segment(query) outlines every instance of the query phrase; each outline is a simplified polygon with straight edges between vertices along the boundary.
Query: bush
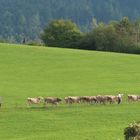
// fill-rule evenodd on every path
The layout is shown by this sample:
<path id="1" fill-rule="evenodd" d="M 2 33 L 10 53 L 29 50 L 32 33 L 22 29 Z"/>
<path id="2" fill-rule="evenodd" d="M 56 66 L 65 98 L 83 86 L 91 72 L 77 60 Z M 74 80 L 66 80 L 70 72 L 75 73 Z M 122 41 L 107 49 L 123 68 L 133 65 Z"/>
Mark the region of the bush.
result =
<path id="1" fill-rule="evenodd" d="M 54 47 L 59 47 L 74 48 L 78 48 L 79 43 L 81 38 L 82 38 L 83 34 L 78 28 L 77 25 L 70 20 L 54 20 L 50 22 L 48 26 L 44 29 L 44 32 L 41 36 L 41 38 L 45 45 L 51 46 Z"/>
<path id="2" fill-rule="evenodd" d="M 25 44 L 27 45 L 34 46 L 43 46 L 43 43 L 42 42 L 34 41 L 29 41 Z"/>
<path id="3" fill-rule="evenodd" d="M 132 123 L 128 126 L 130 127 L 125 128 L 124 132 L 125 138 L 125 140 L 140 140 L 140 122 L 136 122 L 138 123 L 135 122 L 133 123 Z"/>

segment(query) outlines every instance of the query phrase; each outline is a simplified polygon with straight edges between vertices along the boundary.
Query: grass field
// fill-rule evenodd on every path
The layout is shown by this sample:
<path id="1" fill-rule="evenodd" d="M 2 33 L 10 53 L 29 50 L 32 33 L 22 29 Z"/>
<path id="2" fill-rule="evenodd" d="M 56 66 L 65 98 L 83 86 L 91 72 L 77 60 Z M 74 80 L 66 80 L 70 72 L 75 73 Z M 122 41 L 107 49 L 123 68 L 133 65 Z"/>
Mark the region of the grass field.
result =
<path id="1" fill-rule="evenodd" d="M 127 94 L 140 94 L 140 56 L 136 55 L 132 55 L 115 53 L 108 53 L 89 51 L 85 51 L 53 48 L 35 47 L 15 45 L 0 44 L 0 94 L 3 98 L 3 105 L 1 110 L 0 108 L 0 140 L 123 140 L 123 130 L 131 121 L 140 121 L 140 103 L 132 103 L 128 104 L 126 101 Z M 43 105 L 28 107 L 26 104 L 26 98 L 29 97 L 46 96 L 60 97 L 80 95 L 80 96 L 85 95 L 112 94 L 116 95 L 119 91 L 125 94 L 122 105 L 71 105 L 73 106 L 62 104 L 56 107 L 51 106 L 47 109 L 43 107 Z"/>

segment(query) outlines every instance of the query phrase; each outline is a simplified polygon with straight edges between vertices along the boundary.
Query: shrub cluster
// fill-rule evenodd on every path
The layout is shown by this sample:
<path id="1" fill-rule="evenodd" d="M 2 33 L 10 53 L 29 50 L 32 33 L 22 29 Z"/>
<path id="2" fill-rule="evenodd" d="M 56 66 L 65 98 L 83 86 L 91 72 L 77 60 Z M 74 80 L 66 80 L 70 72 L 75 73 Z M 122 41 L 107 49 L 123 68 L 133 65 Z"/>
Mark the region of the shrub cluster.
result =
<path id="1" fill-rule="evenodd" d="M 125 139 L 126 140 L 140 140 L 140 122 L 135 122 L 131 123 L 127 128 L 126 127 L 124 131 Z"/>
<path id="2" fill-rule="evenodd" d="M 49 46 L 57 47 L 74 48 L 89 50 L 108 51 L 114 52 L 131 53 L 140 54 L 140 22 L 131 22 L 126 16 L 119 21 L 113 21 L 107 24 L 103 23 L 97 23 L 94 19 L 93 23 L 93 27 L 90 32 L 86 33 L 81 32 L 77 25 L 70 20 L 55 20 L 49 23 L 49 25 L 44 29 L 44 33 L 41 36 L 41 38 L 46 45 Z"/>

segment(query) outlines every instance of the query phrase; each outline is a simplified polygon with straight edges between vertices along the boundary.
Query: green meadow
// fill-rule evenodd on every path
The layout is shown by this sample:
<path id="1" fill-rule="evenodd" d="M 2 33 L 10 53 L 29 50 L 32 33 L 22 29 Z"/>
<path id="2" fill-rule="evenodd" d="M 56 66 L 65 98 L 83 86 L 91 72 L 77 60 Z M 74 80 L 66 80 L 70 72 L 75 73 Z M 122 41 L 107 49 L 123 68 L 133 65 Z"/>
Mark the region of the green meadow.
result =
<path id="1" fill-rule="evenodd" d="M 34 47 L 23 45 L 0 44 L 0 95 L 3 100 L 2 108 L 0 110 L 0 140 L 124 140 L 123 132 L 125 127 L 127 127 L 130 122 L 136 121 L 140 121 L 140 103 L 127 103 L 127 94 L 140 94 L 140 56 L 136 55 L 113 53 L 65 49 L 42 47 Z M 57 107 L 49 105 L 46 109 L 43 104 L 37 105 L 32 105 L 30 108 L 26 103 L 27 97 L 36 97 L 40 96 L 47 97 L 49 96 L 54 97 L 76 96 L 93 95 L 104 95 L 106 94 L 117 95 L 119 92 L 124 93 L 123 102 L 121 105 L 114 104 L 112 105 L 101 105 L 99 104 L 95 105 L 81 104 L 67 105 L 63 102 L 59 105 Z"/>

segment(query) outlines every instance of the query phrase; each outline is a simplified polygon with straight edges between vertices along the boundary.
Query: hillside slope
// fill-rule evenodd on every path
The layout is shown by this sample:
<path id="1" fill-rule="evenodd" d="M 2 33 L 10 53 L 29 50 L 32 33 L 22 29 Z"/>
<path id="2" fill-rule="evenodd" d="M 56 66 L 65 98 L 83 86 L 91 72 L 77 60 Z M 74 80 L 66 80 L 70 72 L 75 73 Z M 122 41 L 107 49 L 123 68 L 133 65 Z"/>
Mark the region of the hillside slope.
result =
<path id="1" fill-rule="evenodd" d="M 26 46 L 18 45 L 0 44 L 0 94 L 3 98 L 2 108 L 0 110 L 0 139 L 5 140 L 45 140 L 43 139 L 52 140 L 63 140 L 61 139 L 70 140 L 92 140 L 90 139 L 99 140 L 114 140 L 118 139 L 123 140 L 123 129 L 131 122 L 135 120 L 138 121 L 140 116 L 139 103 L 129 103 L 124 100 L 122 105 L 90 105 L 86 104 L 74 105 L 67 105 L 62 103 L 57 107 L 49 106 L 47 109 L 43 107 L 43 104 L 39 105 L 35 105 L 30 107 L 26 105 L 26 98 L 31 97 L 44 96 L 42 97 L 52 96 L 63 97 L 71 95 L 80 96 L 85 95 L 112 94 L 116 95 L 119 91 L 125 94 L 132 93 L 139 93 L 140 89 L 140 75 L 139 71 L 140 67 L 140 56 L 134 55 L 88 51 L 65 49 Z"/>
<path id="2" fill-rule="evenodd" d="M 0 84 L 3 88 L 0 88 L 1 93 L 5 92 L 7 84 L 12 88 L 8 89 L 8 92 L 14 93 L 20 90 L 24 93 L 23 96 L 27 95 L 31 92 L 32 93 L 46 95 L 44 94 L 53 95 L 58 95 L 62 96 L 69 95 L 74 95 L 78 94 L 82 95 L 86 94 L 113 93 L 120 91 L 125 92 L 134 92 L 138 93 L 140 89 L 139 85 L 140 83 L 140 75 L 139 71 L 140 67 L 139 60 L 140 62 L 140 57 L 137 55 L 132 55 L 112 53 L 108 53 L 89 51 L 85 51 L 64 49 L 37 47 L 25 47 L 13 45 L 0 44 L 0 59 L 1 63 L 0 68 L 1 79 Z"/>

